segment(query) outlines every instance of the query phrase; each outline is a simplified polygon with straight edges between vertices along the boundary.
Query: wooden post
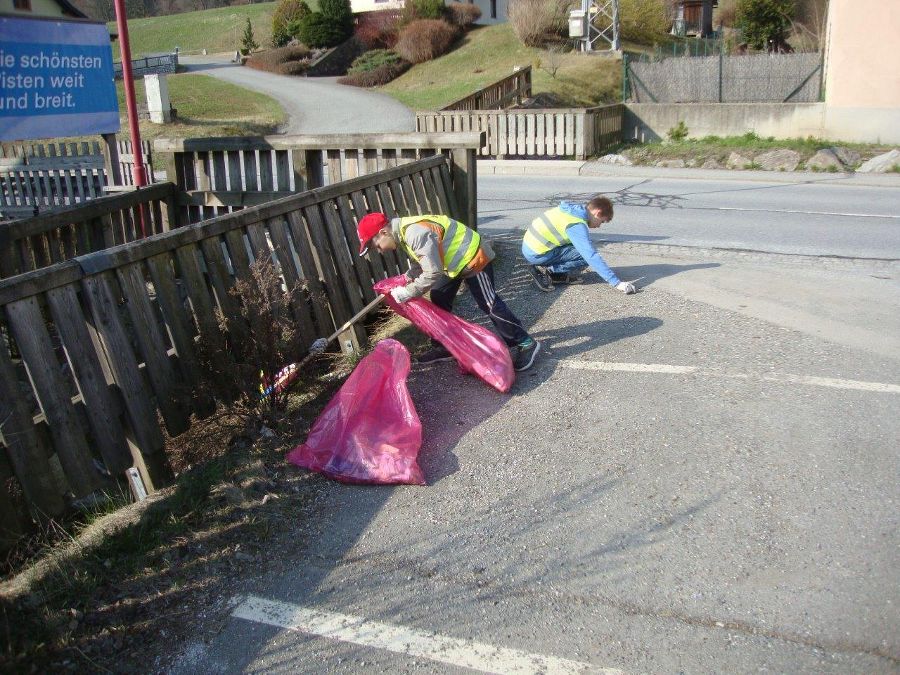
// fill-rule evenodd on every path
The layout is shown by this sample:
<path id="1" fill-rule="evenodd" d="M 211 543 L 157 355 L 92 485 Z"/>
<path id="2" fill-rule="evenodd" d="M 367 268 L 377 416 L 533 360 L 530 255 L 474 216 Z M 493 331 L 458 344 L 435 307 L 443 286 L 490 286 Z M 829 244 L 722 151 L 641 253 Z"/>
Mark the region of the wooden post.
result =
<path id="1" fill-rule="evenodd" d="M 464 148 L 452 150 L 453 172 L 453 186 L 459 208 L 462 213 L 453 215 L 457 217 L 461 216 L 466 225 L 477 230 L 477 191 L 476 187 L 477 171 L 477 155 L 478 149 Z M 484 145 L 485 137 L 482 131 L 479 146 Z"/>
<path id="2" fill-rule="evenodd" d="M 123 185 L 116 134 L 103 134 L 102 138 L 104 142 L 103 149 L 105 168 L 108 184 L 119 186 Z"/>
<path id="3" fill-rule="evenodd" d="M 291 151 L 291 157 L 293 169 L 294 183 L 294 192 L 302 192 L 311 188 L 309 177 L 309 170 L 307 160 L 307 151 L 304 149 L 295 149 Z"/>

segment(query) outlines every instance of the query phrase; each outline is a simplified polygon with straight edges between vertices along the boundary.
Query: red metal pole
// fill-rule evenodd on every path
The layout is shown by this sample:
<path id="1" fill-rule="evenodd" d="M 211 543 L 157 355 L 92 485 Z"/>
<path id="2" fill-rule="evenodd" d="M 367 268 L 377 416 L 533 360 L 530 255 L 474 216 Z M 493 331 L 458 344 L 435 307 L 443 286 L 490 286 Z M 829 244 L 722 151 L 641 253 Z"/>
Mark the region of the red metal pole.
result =
<path id="1" fill-rule="evenodd" d="M 143 159 L 131 63 L 131 57 L 126 13 L 123 0 L 114 0 L 118 31 L 118 37 L 120 45 L 123 80 L 132 149 L 135 164 L 134 169 L 135 186 L 139 188 L 147 185 Z M 141 216 L 140 223 L 142 237 L 146 236 L 144 225 L 143 209 L 140 209 Z"/>

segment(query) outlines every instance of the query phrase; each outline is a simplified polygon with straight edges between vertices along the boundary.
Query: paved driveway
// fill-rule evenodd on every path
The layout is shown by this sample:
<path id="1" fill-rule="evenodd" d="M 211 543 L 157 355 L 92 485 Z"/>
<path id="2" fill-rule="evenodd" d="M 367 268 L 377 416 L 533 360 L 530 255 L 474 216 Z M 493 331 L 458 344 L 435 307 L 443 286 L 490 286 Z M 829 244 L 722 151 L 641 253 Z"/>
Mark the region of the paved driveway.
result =
<path id="1" fill-rule="evenodd" d="M 626 298 L 591 276 L 587 283 L 544 294 L 533 289 L 516 250 L 517 236 L 497 234 L 499 290 L 546 348 L 532 371 L 520 374 L 510 395 L 500 395 L 447 363 L 413 370 L 408 383 L 426 434 L 420 458 L 428 488 L 328 485 L 314 519 L 297 521 L 295 556 L 275 562 L 247 588 L 254 597 L 235 597 L 233 615 L 214 639 L 194 643 L 172 673 L 459 673 L 475 671 L 531 673 L 898 672 L 897 518 L 900 354 L 830 340 L 812 323 L 785 320 L 793 297 L 770 289 L 806 288 L 803 312 L 828 314 L 833 291 L 844 286 L 860 306 L 897 301 L 896 268 L 794 266 L 776 257 L 745 260 L 740 252 L 662 257 L 609 251 L 608 260 L 624 278 L 644 277 L 642 292 Z M 879 320 L 875 309 L 846 319 L 850 331 Z M 468 294 L 460 300 L 463 315 L 480 320 Z M 768 302 L 765 318 L 752 314 Z"/>
<path id="2" fill-rule="evenodd" d="M 412 111 L 389 96 L 354 87 L 339 85 L 334 77 L 314 78 L 284 76 L 238 66 L 232 63 L 226 55 L 182 56 L 180 62 L 189 72 L 202 73 L 270 96 L 280 103 L 289 118 L 280 132 L 286 134 L 371 133 L 409 132 L 415 131 L 415 117 Z"/>

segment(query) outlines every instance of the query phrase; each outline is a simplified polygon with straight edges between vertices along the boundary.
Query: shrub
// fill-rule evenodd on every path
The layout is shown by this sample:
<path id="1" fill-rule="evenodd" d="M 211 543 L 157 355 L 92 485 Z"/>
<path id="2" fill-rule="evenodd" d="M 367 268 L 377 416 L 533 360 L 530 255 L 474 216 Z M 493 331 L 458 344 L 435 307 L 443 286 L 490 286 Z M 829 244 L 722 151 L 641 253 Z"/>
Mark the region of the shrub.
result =
<path id="1" fill-rule="evenodd" d="M 736 27 L 741 30 L 744 41 L 756 49 L 779 48 L 785 44 L 787 31 L 793 18 L 795 5 L 794 0 L 741 0 L 737 6 Z"/>
<path id="2" fill-rule="evenodd" d="M 666 36 L 670 26 L 670 22 L 664 0 L 619 0 L 620 32 L 621 38 L 632 41 L 647 44 L 655 42 Z"/>
<path id="3" fill-rule="evenodd" d="M 291 33 L 291 24 L 298 22 L 304 17 L 310 14 L 311 11 L 307 3 L 303 0 L 281 0 L 273 13 L 272 24 L 272 46 L 278 48 L 286 45 L 296 33 Z"/>
<path id="4" fill-rule="evenodd" d="M 464 29 L 468 29 L 473 24 L 481 17 L 482 13 L 479 7 L 473 4 L 458 2 L 453 2 L 446 7 L 447 14 L 447 18 L 452 24 Z"/>
<path id="5" fill-rule="evenodd" d="M 276 49 L 272 49 L 254 54 L 247 62 L 247 66 L 260 70 L 286 75 L 295 75 L 304 73 L 308 68 L 311 51 L 306 46 L 289 46 Z"/>
<path id="6" fill-rule="evenodd" d="M 319 12 L 312 12 L 301 20 L 299 35 L 301 41 L 311 47 L 331 47 L 337 45 L 349 36 L 348 27 L 333 19 L 325 16 Z"/>
<path id="7" fill-rule="evenodd" d="M 417 20 L 428 19 L 443 19 L 447 11 L 442 0 L 406 0 L 401 14 L 400 25 L 407 25 Z"/>
<path id="8" fill-rule="evenodd" d="M 669 129 L 666 135 L 670 141 L 675 142 L 682 141 L 687 138 L 689 131 L 683 120 L 679 120 L 678 124 Z"/>
<path id="9" fill-rule="evenodd" d="M 435 58 L 447 52 L 457 37 L 457 29 L 446 22 L 442 20 L 423 19 L 412 22 L 401 31 L 395 50 L 403 59 L 413 64 L 421 63 Z"/>
<path id="10" fill-rule="evenodd" d="M 510 0 L 508 11 L 509 21 L 517 38 L 526 46 L 535 47 L 541 47 L 548 42 L 557 42 L 562 38 L 567 36 L 568 28 L 568 3 L 561 0 Z"/>
<path id="11" fill-rule="evenodd" d="M 403 60 L 399 55 L 392 51 L 383 49 L 375 49 L 365 53 L 355 59 L 348 70 L 348 74 L 355 74 L 372 71 L 385 65 L 393 65 L 401 63 Z"/>
<path id="12" fill-rule="evenodd" d="M 385 63 L 370 70 L 359 71 L 355 72 L 349 72 L 347 76 L 338 79 L 338 83 L 361 87 L 370 87 L 379 86 L 387 83 L 398 77 L 411 67 L 410 63 L 401 59 L 394 63 Z"/>
<path id="13" fill-rule="evenodd" d="M 319 7 L 319 11 L 325 18 L 342 27 L 344 31 L 344 37 L 349 37 L 352 31 L 352 25 L 353 21 L 350 0 L 320 0 Z"/>

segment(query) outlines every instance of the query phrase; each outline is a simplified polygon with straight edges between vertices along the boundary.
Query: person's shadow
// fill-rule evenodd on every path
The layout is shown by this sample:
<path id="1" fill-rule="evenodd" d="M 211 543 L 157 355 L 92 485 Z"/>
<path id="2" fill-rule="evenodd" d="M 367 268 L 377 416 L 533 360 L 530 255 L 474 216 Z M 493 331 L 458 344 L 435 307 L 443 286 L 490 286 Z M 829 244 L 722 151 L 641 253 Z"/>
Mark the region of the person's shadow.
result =
<path id="1" fill-rule="evenodd" d="M 540 341 L 542 345 L 544 361 L 538 364 L 566 359 L 620 340 L 644 334 L 660 327 L 663 322 L 660 318 L 643 316 L 630 316 L 615 319 L 601 320 L 583 324 L 568 325 L 532 332 L 532 336 Z M 542 381 L 551 375 L 542 366 L 539 370 Z"/>

